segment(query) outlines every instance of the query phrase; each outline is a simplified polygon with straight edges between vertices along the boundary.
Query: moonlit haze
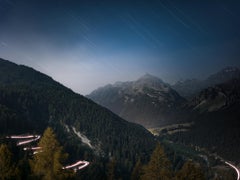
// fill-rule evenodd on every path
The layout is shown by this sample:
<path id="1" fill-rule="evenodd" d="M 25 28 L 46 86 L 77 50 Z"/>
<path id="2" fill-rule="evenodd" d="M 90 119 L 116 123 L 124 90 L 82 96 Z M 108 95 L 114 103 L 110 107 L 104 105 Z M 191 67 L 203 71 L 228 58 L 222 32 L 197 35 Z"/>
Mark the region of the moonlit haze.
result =
<path id="1" fill-rule="evenodd" d="M 240 1 L 236 0 L 228 1 L 210 1 L 146 0 L 130 1 L 120 0 L 69 0 L 40 0 L 0 0 L 0 57 L 24 65 L 30 66 L 46 74 L 75 91 L 84 95 L 101 86 L 118 81 L 124 81 L 135 80 L 144 74 L 149 73 L 157 76 L 169 83 L 173 83 L 179 80 L 189 78 L 204 78 L 210 74 L 227 66 L 240 66 L 240 59 Z"/>

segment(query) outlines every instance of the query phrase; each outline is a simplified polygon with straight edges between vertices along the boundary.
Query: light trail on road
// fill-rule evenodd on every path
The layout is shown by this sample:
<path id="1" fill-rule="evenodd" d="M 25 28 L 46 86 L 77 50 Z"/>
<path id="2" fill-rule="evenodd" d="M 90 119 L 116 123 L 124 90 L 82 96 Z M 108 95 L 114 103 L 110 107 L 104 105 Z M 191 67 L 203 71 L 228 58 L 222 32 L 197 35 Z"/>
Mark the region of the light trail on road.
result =
<path id="1" fill-rule="evenodd" d="M 38 140 L 42 137 L 39 135 L 24 135 L 26 136 L 20 135 L 14 135 L 12 136 L 8 136 L 5 138 L 16 139 L 28 139 L 30 140 L 26 140 L 17 142 L 17 146 L 25 145 Z M 75 163 L 61 168 L 64 169 L 73 169 L 76 173 L 76 171 L 84 168 L 90 164 L 88 161 L 78 161 Z M 42 147 L 24 147 L 23 150 L 26 151 L 31 150 L 33 151 L 33 155 L 35 155 L 35 154 L 43 152 Z"/>
<path id="2" fill-rule="evenodd" d="M 25 141 L 21 141 L 17 143 L 17 147 L 18 146 L 22 145 L 27 144 L 38 140 L 42 137 L 39 135 L 37 136 L 33 139 L 27 140 Z"/>
<path id="3" fill-rule="evenodd" d="M 237 167 L 228 162 L 225 161 L 225 165 L 226 164 L 233 168 L 237 173 L 237 180 L 239 180 L 240 178 L 240 173 Z"/>
<path id="4" fill-rule="evenodd" d="M 87 161 L 79 161 L 75 163 L 74 164 L 63 167 L 62 169 L 74 169 L 74 171 L 82 169 L 89 165 L 89 162 Z M 75 168 L 76 167 L 78 168 Z"/>
<path id="5" fill-rule="evenodd" d="M 38 136 L 39 135 L 24 135 L 26 136 L 20 135 L 14 135 L 12 136 L 8 136 L 5 138 L 18 139 L 25 139 L 34 138 Z"/>
<path id="6" fill-rule="evenodd" d="M 24 135 L 26 136 L 20 135 L 14 135 L 12 136 L 8 136 L 5 138 L 16 139 L 30 139 L 28 140 L 20 141 L 17 143 L 17 147 L 18 146 L 30 143 L 31 142 L 33 142 L 38 140 L 42 137 L 39 135 Z"/>
<path id="7" fill-rule="evenodd" d="M 38 150 L 42 148 L 43 147 L 26 147 L 22 149 L 26 150 L 24 151 L 31 150 Z"/>
<path id="8" fill-rule="evenodd" d="M 38 151 L 34 151 L 33 154 L 34 155 L 38 153 L 43 152 L 42 150 Z"/>

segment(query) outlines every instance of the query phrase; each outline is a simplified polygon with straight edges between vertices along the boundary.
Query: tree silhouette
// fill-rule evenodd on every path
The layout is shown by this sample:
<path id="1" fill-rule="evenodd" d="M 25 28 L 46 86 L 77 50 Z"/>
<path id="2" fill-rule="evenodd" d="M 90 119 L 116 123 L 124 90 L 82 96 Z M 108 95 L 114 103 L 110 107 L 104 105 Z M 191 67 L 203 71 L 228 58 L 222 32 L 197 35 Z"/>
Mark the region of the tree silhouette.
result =
<path id="1" fill-rule="evenodd" d="M 175 179 L 178 180 L 204 180 L 205 178 L 203 173 L 200 167 L 193 163 L 194 162 L 188 161 L 187 161 L 179 171 L 179 172 L 176 173 Z"/>
<path id="2" fill-rule="evenodd" d="M 59 144 L 52 129 L 51 128 L 47 128 L 44 133 L 43 136 L 38 144 L 38 146 L 42 148 L 40 152 L 35 155 L 33 159 L 30 163 L 32 171 L 35 176 L 39 178 L 48 180 L 57 179 L 65 179 L 69 177 L 70 176 L 69 171 L 65 170 L 62 169 L 63 165 L 62 164 L 67 157 L 67 154 L 62 152 L 62 148 Z"/>
<path id="3" fill-rule="evenodd" d="M 144 173 L 141 177 L 141 179 L 146 180 L 150 180 L 148 179 L 155 180 L 165 180 L 172 179 L 171 164 L 167 157 L 166 156 L 163 149 L 159 143 L 158 143 L 155 149 L 152 154 L 149 162 L 144 168 Z"/>
<path id="4" fill-rule="evenodd" d="M 131 180 L 139 180 L 141 176 L 141 175 L 143 172 L 143 167 L 140 159 L 139 158 L 134 168 L 133 169 L 131 176 Z"/>
<path id="5" fill-rule="evenodd" d="M 110 180 L 114 180 L 116 175 L 115 172 L 116 165 L 116 161 L 114 157 L 111 161 L 110 159 L 110 161 L 107 165 L 107 179 Z"/>
<path id="6" fill-rule="evenodd" d="M 0 179 L 3 180 L 10 179 L 14 179 L 16 175 L 16 169 L 14 165 L 13 166 L 12 158 L 12 154 L 8 148 L 8 146 L 4 144 L 1 144 L 0 147 Z"/>

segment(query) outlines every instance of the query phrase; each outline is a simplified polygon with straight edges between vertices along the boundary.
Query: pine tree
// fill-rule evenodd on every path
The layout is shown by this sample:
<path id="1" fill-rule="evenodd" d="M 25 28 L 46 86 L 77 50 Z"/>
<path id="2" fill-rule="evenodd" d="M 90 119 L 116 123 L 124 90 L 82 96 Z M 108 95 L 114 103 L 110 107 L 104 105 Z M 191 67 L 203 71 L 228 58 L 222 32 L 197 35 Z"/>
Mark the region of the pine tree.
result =
<path id="1" fill-rule="evenodd" d="M 14 164 L 13 166 L 12 158 L 12 154 L 8 148 L 7 145 L 3 144 L 1 144 L 0 147 L 0 179 L 3 180 L 15 178 L 16 174 L 16 170 Z"/>
<path id="2" fill-rule="evenodd" d="M 205 178 L 203 173 L 200 167 L 193 163 L 194 162 L 188 161 L 187 161 L 179 171 L 180 172 L 177 172 L 175 179 L 178 180 L 204 180 Z"/>
<path id="3" fill-rule="evenodd" d="M 142 164 L 140 159 L 139 158 L 134 168 L 133 169 L 131 176 L 131 180 L 139 180 L 142 173 Z"/>
<path id="4" fill-rule="evenodd" d="M 159 142 L 152 154 L 149 162 L 144 168 L 144 173 L 141 177 L 142 180 L 150 180 L 148 179 L 155 180 L 165 180 L 172 179 L 171 167 L 171 163 L 170 162 L 166 156 L 163 149 L 160 145 Z"/>
<path id="5" fill-rule="evenodd" d="M 63 161 L 67 158 L 67 154 L 66 154 L 62 152 L 62 148 L 59 144 L 52 129 L 51 128 L 47 128 L 44 133 L 38 145 L 38 146 L 42 148 L 42 152 L 36 154 L 33 159 L 30 163 L 31 168 L 34 175 L 39 178 L 47 180 L 52 180 L 65 179 L 69 175 L 68 171 L 62 169 L 63 165 L 62 166 Z"/>
<path id="6" fill-rule="evenodd" d="M 115 172 L 116 164 L 116 160 L 113 158 L 107 165 L 107 179 L 110 180 L 114 180 L 115 178 Z"/>

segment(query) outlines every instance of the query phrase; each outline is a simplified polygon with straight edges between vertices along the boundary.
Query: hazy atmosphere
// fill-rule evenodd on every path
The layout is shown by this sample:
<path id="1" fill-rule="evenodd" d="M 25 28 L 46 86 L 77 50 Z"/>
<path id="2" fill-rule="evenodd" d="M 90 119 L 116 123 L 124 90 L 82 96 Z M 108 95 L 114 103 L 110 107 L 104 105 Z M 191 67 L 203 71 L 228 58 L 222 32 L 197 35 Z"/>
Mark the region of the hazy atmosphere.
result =
<path id="1" fill-rule="evenodd" d="M 97 180 L 199 180 L 240 180 L 240 37 L 240 0 L 85 0 L 0 0 L 0 179 Z"/>
<path id="2" fill-rule="evenodd" d="M 32 67 L 51 76 L 56 80 L 71 88 L 75 91 L 85 95 L 100 86 L 117 81 L 135 80 L 147 72 L 157 76 L 170 83 L 187 78 L 204 78 L 213 72 L 217 71 L 226 66 L 239 66 L 240 46 L 240 1 L 190 1 L 164 0 L 114 1 L 100 0 L 60 1 L 54 0 L 50 1 L 22 0 L 0 0 L 0 57 Z"/>

